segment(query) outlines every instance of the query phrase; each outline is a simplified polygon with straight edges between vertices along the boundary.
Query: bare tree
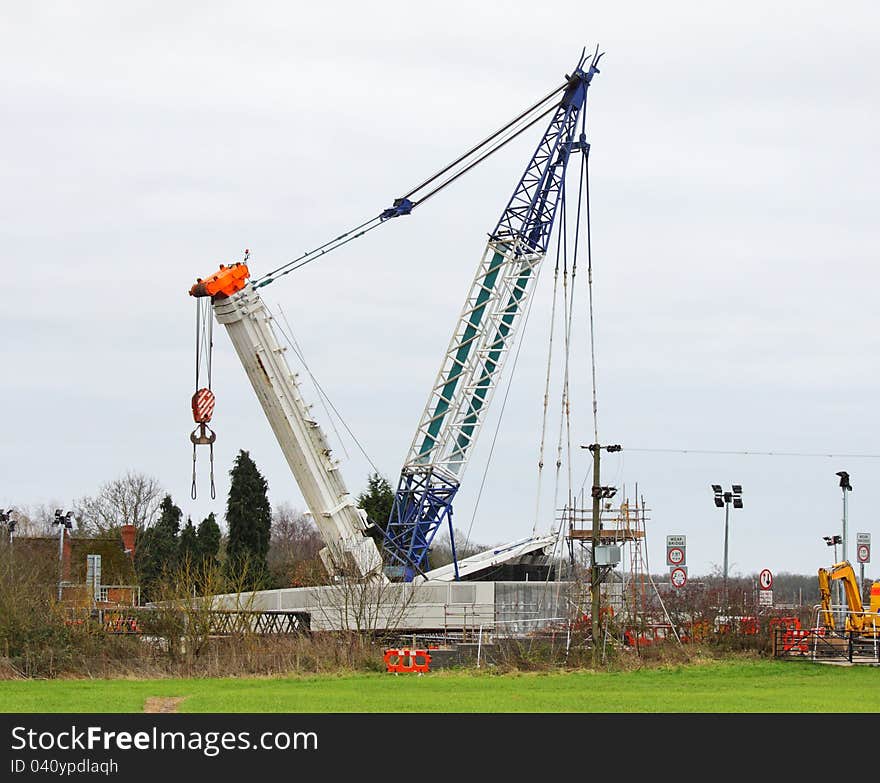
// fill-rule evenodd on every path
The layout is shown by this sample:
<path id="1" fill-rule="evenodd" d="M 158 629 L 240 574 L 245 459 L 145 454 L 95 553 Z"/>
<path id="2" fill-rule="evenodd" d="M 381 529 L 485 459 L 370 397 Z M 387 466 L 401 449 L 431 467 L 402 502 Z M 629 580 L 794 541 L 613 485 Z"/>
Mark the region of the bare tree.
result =
<path id="1" fill-rule="evenodd" d="M 21 537 L 46 536 L 57 535 L 57 528 L 53 527 L 54 511 L 63 505 L 59 502 L 49 502 L 51 503 L 28 506 L 13 506 L 11 515 L 16 524 L 15 529 L 15 536 Z"/>
<path id="2" fill-rule="evenodd" d="M 430 568 L 436 568 L 452 563 L 453 559 L 451 542 L 449 537 L 448 530 L 442 530 L 436 537 L 432 543 L 429 558 Z M 470 541 L 464 532 L 456 527 L 455 532 L 456 557 L 459 561 L 490 548 L 477 542 Z"/>
<path id="3" fill-rule="evenodd" d="M 244 558 L 235 574 L 229 575 L 215 560 L 194 560 L 188 557 L 172 569 L 166 570 L 156 588 L 156 598 L 143 618 L 147 630 L 163 640 L 163 647 L 172 659 L 177 659 L 181 654 L 191 661 L 199 656 L 215 633 L 216 613 L 225 611 L 238 612 L 230 626 L 240 637 L 253 633 L 251 613 L 255 597 L 253 592 L 246 590 L 250 579 L 248 558 Z"/>
<path id="4" fill-rule="evenodd" d="M 325 621 L 330 628 L 365 636 L 376 634 L 392 634 L 413 621 L 418 613 L 421 594 L 420 585 L 413 583 L 391 583 L 375 575 L 364 578 L 352 568 L 348 572 L 338 576 L 333 584 L 325 588 L 320 606 Z"/>
<path id="5" fill-rule="evenodd" d="M 96 495 L 83 497 L 75 502 L 75 512 L 78 528 L 83 532 L 99 534 L 114 530 L 122 525 L 129 524 L 133 525 L 141 531 L 151 526 L 157 518 L 160 501 L 165 493 L 158 480 L 151 476 L 128 470 L 126 473 L 102 485 Z"/>
<path id="6" fill-rule="evenodd" d="M 277 586 L 285 587 L 303 583 L 304 575 L 314 570 L 324 581 L 326 577 L 318 559 L 318 553 L 325 545 L 314 522 L 308 517 L 288 504 L 279 504 L 273 513 L 268 559 L 269 569 Z M 315 564 L 315 569 L 309 568 L 310 564 Z"/>

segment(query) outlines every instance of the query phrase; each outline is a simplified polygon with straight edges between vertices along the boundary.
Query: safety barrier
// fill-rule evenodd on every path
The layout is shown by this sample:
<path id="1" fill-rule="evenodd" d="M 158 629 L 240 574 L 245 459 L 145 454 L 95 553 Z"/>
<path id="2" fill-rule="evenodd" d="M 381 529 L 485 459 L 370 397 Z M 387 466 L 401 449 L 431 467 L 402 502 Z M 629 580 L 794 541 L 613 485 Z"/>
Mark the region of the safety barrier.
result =
<path id="1" fill-rule="evenodd" d="M 880 637 L 855 633 L 851 631 L 835 631 L 821 627 L 805 629 L 777 627 L 772 630 L 773 655 L 777 658 L 797 658 L 818 661 L 876 664 L 880 662 Z"/>
<path id="2" fill-rule="evenodd" d="M 392 673 L 424 673 L 430 670 L 431 655 L 427 649 L 393 648 L 386 650 L 384 656 L 387 672 Z"/>

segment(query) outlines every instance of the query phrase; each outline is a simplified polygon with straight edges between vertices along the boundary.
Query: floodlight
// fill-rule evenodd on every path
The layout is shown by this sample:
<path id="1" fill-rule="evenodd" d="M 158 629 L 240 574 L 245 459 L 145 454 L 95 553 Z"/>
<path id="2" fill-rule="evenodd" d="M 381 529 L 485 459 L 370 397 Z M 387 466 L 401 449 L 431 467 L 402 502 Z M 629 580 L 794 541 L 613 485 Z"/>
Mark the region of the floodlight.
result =
<path id="1" fill-rule="evenodd" d="M 714 497 L 714 502 L 716 506 L 720 508 L 724 506 L 724 503 L 722 498 L 719 494 Z"/>
<path id="2" fill-rule="evenodd" d="M 835 474 L 840 477 L 840 481 L 839 486 L 845 491 L 851 491 L 852 489 L 849 478 L 848 472 L 844 471 L 840 471 Z"/>
<path id="3" fill-rule="evenodd" d="M 711 486 L 715 494 L 721 495 L 722 489 L 721 485 L 716 484 L 712 484 Z"/>
<path id="4" fill-rule="evenodd" d="M 742 486 L 738 484 L 732 484 L 732 490 L 735 495 L 741 495 L 742 493 Z"/>

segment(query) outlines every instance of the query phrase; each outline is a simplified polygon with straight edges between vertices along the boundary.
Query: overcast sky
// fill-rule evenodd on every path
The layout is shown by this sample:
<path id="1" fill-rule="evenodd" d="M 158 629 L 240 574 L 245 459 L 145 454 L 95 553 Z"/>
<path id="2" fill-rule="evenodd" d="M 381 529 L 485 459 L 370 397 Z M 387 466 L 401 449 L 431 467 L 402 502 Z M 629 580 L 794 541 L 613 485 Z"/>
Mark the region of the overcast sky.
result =
<path id="1" fill-rule="evenodd" d="M 599 438 L 624 449 L 603 459 L 603 480 L 649 506 L 648 551 L 651 571 L 664 571 L 666 535 L 685 535 L 691 576 L 721 568 L 724 512 L 713 506 L 710 483 L 744 485 L 744 508 L 730 513 L 730 574 L 747 575 L 764 568 L 810 574 L 833 559 L 821 536 L 840 532 L 842 504 L 836 471 L 850 472 L 850 558 L 856 531 L 880 535 L 874 493 L 880 489 L 877 187 L 880 127 L 876 4 L 791 2 L 698 3 L 464 2 L 432 3 L 4 3 L 0 33 L 2 132 L 3 410 L 0 505 L 71 504 L 128 469 L 154 475 L 196 522 L 212 509 L 222 515 L 233 456 L 246 448 L 268 480 L 271 501 L 302 507 L 302 498 L 222 327 L 217 328 L 214 369 L 217 501 L 208 496 L 206 454 L 200 455 L 199 500 L 190 501 L 194 318 L 190 283 L 250 249 L 252 271 L 261 274 L 361 222 L 561 83 L 585 46 L 606 52 L 588 95 Z M 538 132 L 509 146 L 420 209 L 263 290 L 267 305 L 284 309 L 319 381 L 380 470 L 395 483 L 485 242 L 538 141 Z M 456 526 L 468 530 L 488 463 L 471 536 L 487 544 L 522 538 L 533 529 L 552 278 L 549 265 L 541 275 L 492 460 L 488 461 L 508 375 L 496 397 L 456 501 Z M 579 275 L 572 354 L 572 482 L 587 481 L 588 453 L 578 447 L 593 441 L 585 275 Z M 554 389 L 539 530 L 552 525 L 559 393 Z M 345 479 L 353 494 L 364 488 L 370 464 L 346 440 Z M 683 454 L 673 450 L 853 455 L 836 457 Z M 337 441 L 311 386 L 304 387 L 319 420 Z M 866 574 L 878 575 L 879 548 Z"/>

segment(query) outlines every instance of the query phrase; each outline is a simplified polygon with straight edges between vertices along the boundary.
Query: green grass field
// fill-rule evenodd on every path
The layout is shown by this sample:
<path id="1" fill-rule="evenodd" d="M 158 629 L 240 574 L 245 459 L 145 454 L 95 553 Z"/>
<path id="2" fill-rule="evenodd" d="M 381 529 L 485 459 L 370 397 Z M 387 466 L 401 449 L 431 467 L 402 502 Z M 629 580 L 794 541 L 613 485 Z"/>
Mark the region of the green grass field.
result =
<path id="1" fill-rule="evenodd" d="M 880 712 L 880 668 L 831 666 L 804 662 L 742 661 L 681 666 L 616 673 L 568 672 L 525 674 L 497 674 L 447 671 L 422 675 L 362 674 L 275 678 L 0 681 L 0 712 L 142 712 L 147 697 L 183 697 L 180 712 L 329 713 L 356 712 L 622 712 L 627 713 L 678 712 L 770 713 L 791 712 Z"/>

